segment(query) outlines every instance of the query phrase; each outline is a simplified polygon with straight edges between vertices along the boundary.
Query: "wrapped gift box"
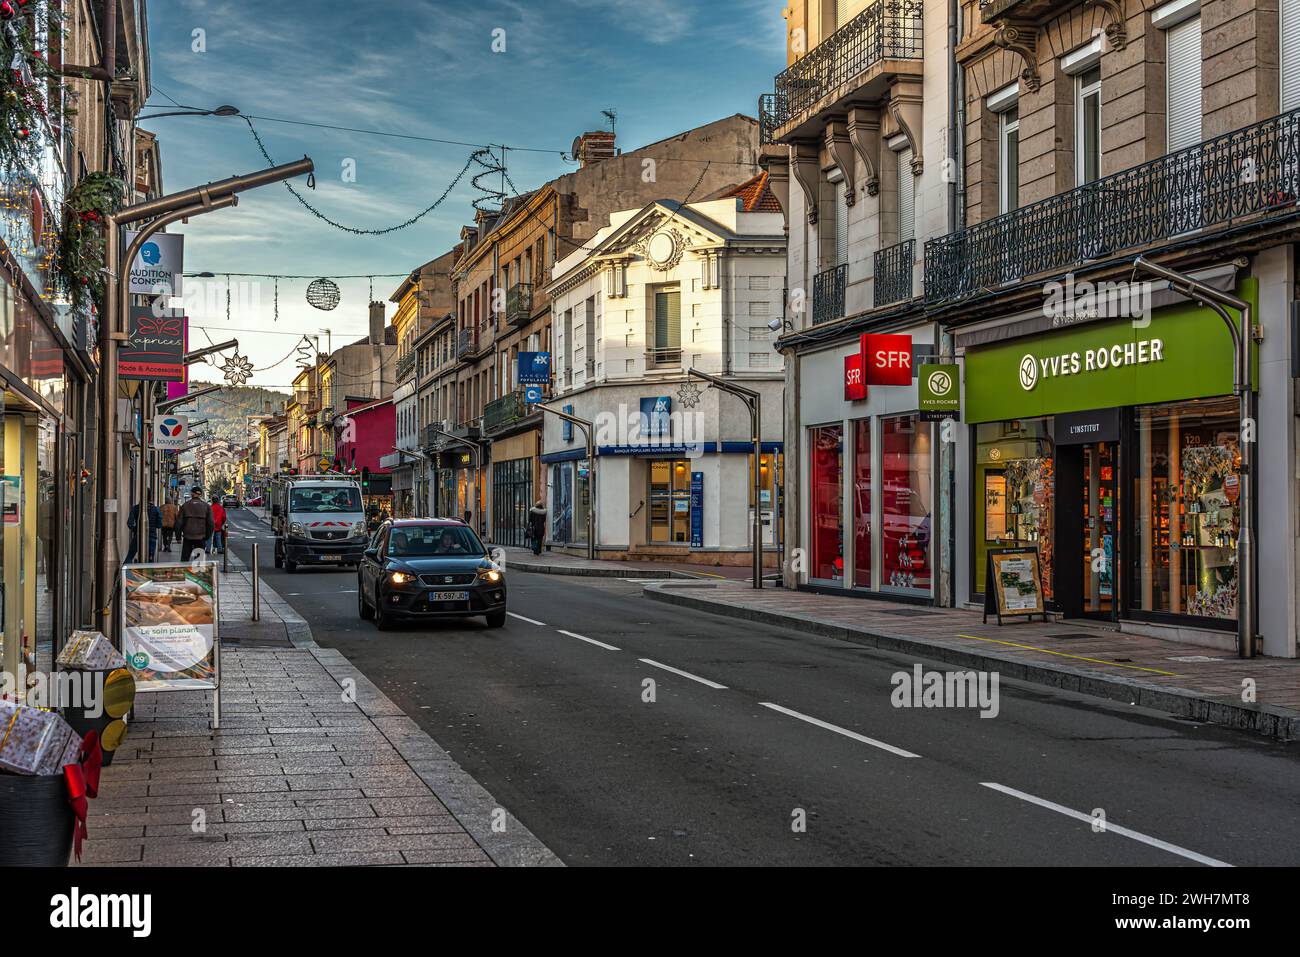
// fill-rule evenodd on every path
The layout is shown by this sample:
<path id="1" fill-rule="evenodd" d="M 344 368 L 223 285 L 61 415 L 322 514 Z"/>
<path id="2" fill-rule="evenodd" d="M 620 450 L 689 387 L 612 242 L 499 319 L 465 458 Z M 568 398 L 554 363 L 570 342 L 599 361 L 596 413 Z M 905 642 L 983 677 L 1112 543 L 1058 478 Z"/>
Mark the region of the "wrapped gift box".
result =
<path id="1" fill-rule="evenodd" d="M 0 769 L 20 774 L 31 775 L 61 774 L 64 765 L 77 763 L 80 750 L 81 738 L 59 714 L 0 699 Z"/>
<path id="2" fill-rule="evenodd" d="M 57 660 L 58 664 L 75 669 L 95 671 L 105 671 L 127 667 L 123 656 L 102 633 L 95 631 L 73 631 L 60 653 Z"/>

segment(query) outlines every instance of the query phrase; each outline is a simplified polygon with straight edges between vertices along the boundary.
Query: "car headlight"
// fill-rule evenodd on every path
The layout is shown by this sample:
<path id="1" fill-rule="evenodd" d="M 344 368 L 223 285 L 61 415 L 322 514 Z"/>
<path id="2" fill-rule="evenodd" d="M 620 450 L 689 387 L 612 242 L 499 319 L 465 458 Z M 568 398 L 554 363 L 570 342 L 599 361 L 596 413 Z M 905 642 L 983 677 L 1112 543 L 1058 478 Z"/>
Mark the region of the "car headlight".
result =
<path id="1" fill-rule="evenodd" d="M 292 522 L 290 525 L 289 530 L 291 534 L 300 535 L 304 535 L 305 531 L 303 525 L 297 522 Z"/>
<path id="2" fill-rule="evenodd" d="M 396 585 L 402 585 L 415 581 L 416 576 L 412 574 L 399 571 L 394 571 L 389 574 L 390 582 Z"/>
<path id="3" fill-rule="evenodd" d="M 493 568 L 481 568 L 478 573 L 480 578 L 490 583 L 499 583 L 502 577 L 500 570 Z"/>

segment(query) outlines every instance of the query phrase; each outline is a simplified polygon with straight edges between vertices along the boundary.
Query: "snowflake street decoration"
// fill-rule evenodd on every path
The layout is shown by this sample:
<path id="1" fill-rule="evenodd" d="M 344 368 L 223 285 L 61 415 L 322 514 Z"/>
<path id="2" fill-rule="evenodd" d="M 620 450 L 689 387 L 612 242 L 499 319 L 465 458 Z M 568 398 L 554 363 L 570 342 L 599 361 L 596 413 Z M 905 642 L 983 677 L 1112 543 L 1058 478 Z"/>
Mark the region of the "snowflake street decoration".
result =
<path id="1" fill-rule="evenodd" d="M 685 382 L 679 388 L 677 392 L 678 401 L 683 408 L 690 409 L 695 408 L 699 402 L 702 394 L 701 389 L 692 382 Z"/>
<path id="2" fill-rule="evenodd" d="M 253 373 L 252 361 L 236 352 L 230 355 L 220 367 L 227 384 L 233 386 L 238 386 L 246 384 Z"/>

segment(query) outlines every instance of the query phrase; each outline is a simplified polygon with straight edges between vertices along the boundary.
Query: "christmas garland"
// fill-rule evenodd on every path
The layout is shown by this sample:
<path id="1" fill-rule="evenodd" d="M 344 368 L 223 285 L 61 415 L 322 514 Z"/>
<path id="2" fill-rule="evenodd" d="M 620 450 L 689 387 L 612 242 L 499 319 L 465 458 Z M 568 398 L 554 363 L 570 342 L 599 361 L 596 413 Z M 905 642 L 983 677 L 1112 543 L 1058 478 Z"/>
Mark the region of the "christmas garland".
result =
<path id="1" fill-rule="evenodd" d="M 122 180 L 102 171 L 87 174 L 65 197 L 63 222 L 59 242 L 57 274 L 74 307 L 79 309 L 88 299 L 93 303 L 101 303 L 104 289 L 105 225 L 107 216 L 118 209 L 126 192 Z"/>
<path id="2" fill-rule="evenodd" d="M 34 31 L 30 22 L 10 21 L 0 33 L 0 132 L 0 166 L 6 174 L 28 173 L 39 164 L 44 140 L 35 133 L 43 122 L 62 127 L 73 111 L 61 105 L 47 103 L 51 83 L 61 83 L 59 72 L 52 68 L 43 52 L 37 48 Z M 52 36 L 62 31 L 61 12 L 56 4 L 50 4 L 48 28 Z"/>

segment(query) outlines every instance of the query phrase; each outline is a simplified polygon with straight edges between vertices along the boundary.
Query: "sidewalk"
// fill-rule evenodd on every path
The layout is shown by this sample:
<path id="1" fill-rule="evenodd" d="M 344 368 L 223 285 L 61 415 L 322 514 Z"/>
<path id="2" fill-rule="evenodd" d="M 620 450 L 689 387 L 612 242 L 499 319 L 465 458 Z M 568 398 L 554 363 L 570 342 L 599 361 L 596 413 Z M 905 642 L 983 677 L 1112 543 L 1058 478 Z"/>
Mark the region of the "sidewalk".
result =
<path id="1" fill-rule="evenodd" d="M 232 554 L 232 569 L 221 581 L 222 673 L 221 729 L 210 731 L 211 692 L 140 693 L 125 742 L 101 777 L 99 798 L 92 800 L 82 864 L 125 866 L 559 865 L 557 858 L 339 652 L 315 645 L 308 624 L 266 584 L 261 585 L 261 622 L 248 622 L 252 581 Z"/>
<path id="2" fill-rule="evenodd" d="M 936 659 L 965 668 L 998 671 L 1003 678 L 1027 681 L 1173 713 L 1181 717 L 1247 730 L 1286 740 L 1300 738 L 1300 660 L 1271 658 L 1241 659 L 1228 652 L 1103 629 L 1078 622 L 983 624 L 978 612 L 775 588 L 754 589 L 729 582 L 657 582 L 644 585 L 644 597 L 706 612 L 783 627 L 800 632 L 868 644 L 885 650 Z M 1255 681 L 1255 703 L 1242 702 L 1244 679 Z"/>

